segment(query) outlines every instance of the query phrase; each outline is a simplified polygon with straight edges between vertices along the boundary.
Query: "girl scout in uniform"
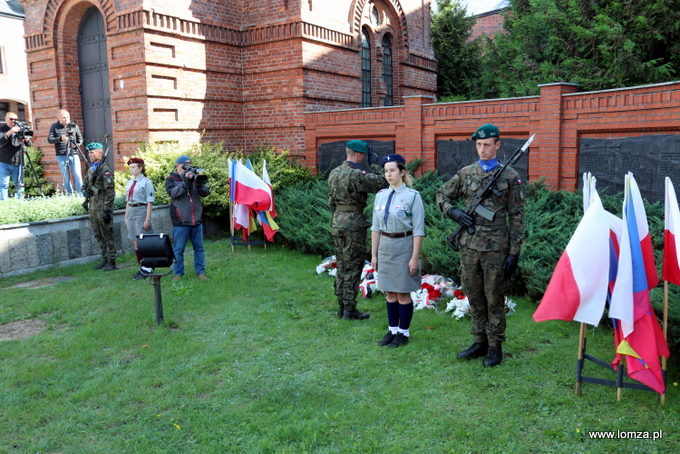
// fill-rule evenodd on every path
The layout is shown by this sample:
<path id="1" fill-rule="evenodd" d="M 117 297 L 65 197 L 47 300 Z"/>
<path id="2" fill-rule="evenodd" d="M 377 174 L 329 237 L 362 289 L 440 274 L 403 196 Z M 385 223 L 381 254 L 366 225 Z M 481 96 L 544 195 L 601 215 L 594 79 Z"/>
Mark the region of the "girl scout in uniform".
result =
<path id="1" fill-rule="evenodd" d="M 151 222 L 152 211 L 154 199 L 154 187 L 152 182 L 145 174 L 145 164 L 142 158 L 131 158 L 127 163 L 129 167 L 132 178 L 126 183 L 126 201 L 125 222 L 128 229 L 128 237 L 133 243 L 138 262 L 141 262 L 142 258 L 138 250 L 137 239 L 137 235 L 153 233 L 153 228 Z M 140 269 L 133 277 L 136 280 L 146 277 Z M 144 267 L 143 271 L 151 273 L 152 269 Z"/>
<path id="2" fill-rule="evenodd" d="M 390 187 L 382 190 L 376 196 L 373 212 L 372 235 L 372 265 L 377 273 L 377 287 L 385 293 L 388 318 L 388 332 L 378 344 L 382 346 L 399 347 L 409 343 L 409 328 L 413 313 L 413 304 L 409 292 L 420 290 L 421 286 L 421 275 L 419 255 L 424 235 L 424 209 L 422 199 L 419 192 L 408 187 L 412 184 L 411 177 L 406 173 L 405 160 L 400 154 L 391 154 L 382 159 L 381 164 Z"/>

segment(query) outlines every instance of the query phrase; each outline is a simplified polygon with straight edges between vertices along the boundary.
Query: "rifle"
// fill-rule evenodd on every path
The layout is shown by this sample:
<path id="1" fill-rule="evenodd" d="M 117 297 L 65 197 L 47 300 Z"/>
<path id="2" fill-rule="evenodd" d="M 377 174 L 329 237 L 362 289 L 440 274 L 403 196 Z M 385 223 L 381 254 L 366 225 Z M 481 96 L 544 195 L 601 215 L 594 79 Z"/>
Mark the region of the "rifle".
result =
<path id="1" fill-rule="evenodd" d="M 495 184 L 500 178 L 502 174 L 508 165 L 513 165 L 521 158 L 535 138 L 535 133 L 527 141 L 523 146 L 518 148 L 510 159 L 507 165 L 500 164 L 493 172 L 490 176 L 485 179 L 482 185 L 477 191 L 472 201 L 465 208 L 464 212 L 473 218 L 478 215 L 489 221 L 494 221 L 495 213 L 480 205 L 491 192 L 500 197 L 500 192 Z M 447 237 L 445 241 L 454 251 L 458 251 L 458 246 L 463 227 L 459 225 L 454 232 Z M 472 225 L 467 229 L 470 234 L 475 233 L 475 227 Z"/>

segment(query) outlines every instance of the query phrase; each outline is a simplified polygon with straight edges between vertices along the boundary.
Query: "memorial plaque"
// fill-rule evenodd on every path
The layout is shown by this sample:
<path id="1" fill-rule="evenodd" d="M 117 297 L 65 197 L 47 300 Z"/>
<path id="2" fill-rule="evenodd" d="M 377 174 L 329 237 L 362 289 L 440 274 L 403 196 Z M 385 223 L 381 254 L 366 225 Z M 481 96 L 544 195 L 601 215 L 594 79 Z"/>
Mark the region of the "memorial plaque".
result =
<path id="1" fill-rule="evenodd" d="M 579 149 L 579 176 L 588 171 L 597 178 L 597 189 L 602 194 L 613 195 L 624 191 L 624 178 L 628 171 L 632 172 L 639 187 L 642 197 L 650 202 L 663 201 L 665 196 L 665 189 L 664 180 L 666 176 L 670 177 L 676 188 L 680 182 L 680 135 L 648 135 L 644 136 L 610 139 L 585 138 L 580 140 Z M 579 177 L 579 188 L 582 189 L 583 180 Z"/>
<path id="2" fill-rule="evenodd" d="M 342 164 L 346 159 L 345 145 L 347 141 L 338 141 L 323 144 L 319 147 L 318 154 L 318 172 L 327 180 L 330 171 Z M 372 151 L 376 153 L 380 159 L 385 156 L 395 153 L 395 141 L 386 141 L 364 140 L 372 149 Z M 369 169 L 367 156 L 359 166 L 360 169 L 368 171 Z"/>
<path id="3" fill-rule="evenodd" d="M 479 160 L 476 148 L 475 141 L 470 139 L 465 141 L 442 140 L 438 140 L 436 153 L 437 159 L 437 169 L 442 178 L 446 181 L 456 174 L 460 169 Z M 501 163 L 507 163 L 517 149 L 523 145 L 527 141 L 523 139 L 511 139 L 501 138 L 501 146 L 497 154 L 498 158 Z M 512 166 L 519 174 L 522 180 L 527 181 L 530 149 L 516 164 Z"/>

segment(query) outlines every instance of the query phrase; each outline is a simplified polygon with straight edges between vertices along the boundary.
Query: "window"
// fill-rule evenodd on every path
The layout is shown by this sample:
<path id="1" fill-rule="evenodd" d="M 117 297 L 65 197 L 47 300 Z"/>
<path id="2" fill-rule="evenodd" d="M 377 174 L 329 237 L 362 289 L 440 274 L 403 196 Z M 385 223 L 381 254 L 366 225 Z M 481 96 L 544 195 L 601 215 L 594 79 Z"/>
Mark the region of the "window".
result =
<path id="1" fill-rule="evenodd" d="M 0 46 L 0 74 L 5 74 L 6 72 L 4 53 L 4 46 Z"/>
<path id="2" fill-rule="evenodd" d="M 8 102 L 0 102 L 0 123 L 4 123 L 5 117 L 7 113 L 10 110 L 10 106 Z"/>
<path id="3" fill-rule="evenodd" d="M 381 22 L 380 17 L 380 13 L 378 9 L 375 5 L 373 5 L 371 11 L 371 18 L 373 25 L 378 26 L 379 26 Z"/>
<path id="4" fill-rule="evenodd" d="M 366 30 L 362 30 L 361 68 L 362 99 L 361 107 L 371 107 L 371 59 L 370 38 Z"/>
<path id="5" fill-rule="evenodd" d="M 26 121 L 25 109 L 25 105 L 20 103 L 18 103 L 17 106 L 17 115 L 20 121 Z"/>
<path id="6" fill-rule="evenodd" d="M 392 44 L 389 35 L 385 35 L 382 40 L 383 54 L 383 62 L 382 66 L 383 76 L 383 81 L 386 87 L 386 94 L 384 100 L 384 106 L 393 106 L 393 83 Z"/>

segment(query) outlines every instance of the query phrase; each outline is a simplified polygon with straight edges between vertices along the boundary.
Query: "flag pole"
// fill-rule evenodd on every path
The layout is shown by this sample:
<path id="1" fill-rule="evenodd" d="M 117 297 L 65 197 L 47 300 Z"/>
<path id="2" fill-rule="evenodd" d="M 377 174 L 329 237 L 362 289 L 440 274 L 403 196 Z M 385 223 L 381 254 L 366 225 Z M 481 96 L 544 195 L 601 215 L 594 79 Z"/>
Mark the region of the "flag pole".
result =
<path id="1" fill-rule="evenodd" d="M 575 388 L 575 395 L 578 396 L 581 394 L 581 387 L 582 383 L 581 378 L 583 368 L 585 343 L 586 335 L 586 324 L 582 322 L 580 325 L 580 334 L 578 352 L 577 370 L 577 374 Z"/>
<path id="2" fill-rule="evenodd" d="M 663 332 L 665 341 L 667 342 L 667 336 L 668 322 L 667 318 L 668 308 L 668 281 L 664 279 L 664 296 L 663 319 Z M 662 376 L 664 377 L 664 381 L 666 380 L 667 362 L 667 358 L 662 355 Z M 663 393 L 660 397 L 660 401 L 661 405 L 665 405 L 665 388 Z"/>
<path id="3" fill-rule="evenodd" d="M 234 243 L 234 227 L 233 206 L 233 202 L 230 201 L 229 206 L 230 227 L 231 241 L 231 246 L 232 254 L 235 250 Z"/>

